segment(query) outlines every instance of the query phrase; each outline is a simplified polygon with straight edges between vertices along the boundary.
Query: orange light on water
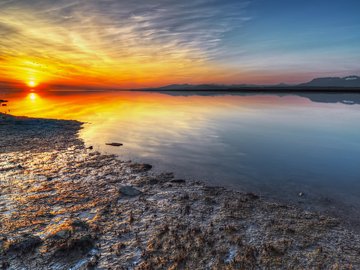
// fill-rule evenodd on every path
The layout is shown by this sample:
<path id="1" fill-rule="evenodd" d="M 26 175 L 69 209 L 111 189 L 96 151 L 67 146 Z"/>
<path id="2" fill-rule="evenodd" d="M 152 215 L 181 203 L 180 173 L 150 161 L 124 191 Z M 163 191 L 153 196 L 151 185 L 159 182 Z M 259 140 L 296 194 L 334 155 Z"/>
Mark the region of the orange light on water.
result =
<path id="1" fill-rule="evenodd" d="M 37 98 L 37 94 L 33 93 L 30 93 L 28 96 L 28 97 L 31 101 L 35 101 Z"/>

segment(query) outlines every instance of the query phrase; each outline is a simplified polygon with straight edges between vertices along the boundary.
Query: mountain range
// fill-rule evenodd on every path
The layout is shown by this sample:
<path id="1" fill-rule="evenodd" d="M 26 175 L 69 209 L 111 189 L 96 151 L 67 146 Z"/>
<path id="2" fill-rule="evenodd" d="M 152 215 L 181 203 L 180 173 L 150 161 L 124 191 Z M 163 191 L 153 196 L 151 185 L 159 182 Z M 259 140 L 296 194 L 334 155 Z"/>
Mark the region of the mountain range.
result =
<path id="1" fill-rule="evenodd" d="M 284 83 L 272 85 L 241 84 L 224 85 L 218 84 L 202 84 L 198 85 L 186 84 L 175 84 L 154 88 L 147 88 L 141 90 L 171 91 L 192 90 L 198 91 L 207 90 L 238 90 L 265 89 L 288 89 L 301 90 L 305 89 L 314 90 L 327 90 L 346 89 L 355 90 L 360 89 L 360 76 L 351 75 L 353 76 L 341 77 L 332 77 L 316 78 L 310 81 L 305 83 L 295 84 L 286 84 Z"/>
<path id="2" fill-rule="evenodd" d="M 298 85 L 300 86 L 311 87 L 360 87 L 360 77 L 358 76 L 348 76 L 343 78 L 337 77 L 333 77 L 317 78 L 312 80 L 312 81 L 302 84 Z"/>

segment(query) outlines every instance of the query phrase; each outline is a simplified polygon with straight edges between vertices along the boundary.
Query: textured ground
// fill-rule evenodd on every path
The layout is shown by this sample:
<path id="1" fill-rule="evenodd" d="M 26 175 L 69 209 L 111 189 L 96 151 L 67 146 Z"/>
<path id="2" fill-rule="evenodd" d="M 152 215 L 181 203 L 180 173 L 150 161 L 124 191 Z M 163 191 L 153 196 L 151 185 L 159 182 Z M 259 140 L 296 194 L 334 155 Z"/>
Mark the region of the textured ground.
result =
<path id="1" fill-rule="evenodd" d="M 0 116 L 0 268 L 7 269 L 360 269 L 360 235 L 346 229 L 335 219 L 284 205 L 268 202 L 253 194 L 245 194 L 174 178 L 170 172 L 155 176 L 151 172 L 151 166 L 120 161 L 114 156 L 105 156 L 86 148 L 76 136 L 81 124 L 74 121 L 41 120 Z"/>

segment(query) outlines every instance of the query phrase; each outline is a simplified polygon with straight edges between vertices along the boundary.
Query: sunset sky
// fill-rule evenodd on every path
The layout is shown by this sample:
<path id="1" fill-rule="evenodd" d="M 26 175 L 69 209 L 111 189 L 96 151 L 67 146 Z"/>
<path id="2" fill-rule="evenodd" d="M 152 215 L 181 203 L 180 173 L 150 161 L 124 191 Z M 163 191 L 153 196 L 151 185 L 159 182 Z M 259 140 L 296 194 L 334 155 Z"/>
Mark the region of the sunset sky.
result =
<path id="1" fill-rule="evenodd" d="M 188 1 L 160 0 L 153 1 L 146 0 L 0 0 L 0 82 L 28 85 L 32 87 L 39 85 L 56 85 L 131 88 L 157 86 L 176 83 L 222 83 L 226 84 L 247 83 L 269 84 L 282 82 L 293 83 L 306 81 L 315 77 L 330 76 L 360 75 L 360 1 L 356 0 L 195 0 Z"/>

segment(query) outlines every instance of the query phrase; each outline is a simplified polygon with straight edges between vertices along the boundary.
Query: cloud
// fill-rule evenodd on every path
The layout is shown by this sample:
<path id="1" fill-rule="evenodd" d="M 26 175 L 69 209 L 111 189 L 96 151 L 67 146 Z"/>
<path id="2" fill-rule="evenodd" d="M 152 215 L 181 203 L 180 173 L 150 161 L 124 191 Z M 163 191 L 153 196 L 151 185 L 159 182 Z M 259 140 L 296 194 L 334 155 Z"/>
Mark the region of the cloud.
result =
<path id="1" fill-rule="evenodd" d="M 36 72 L 44 77 L 52 77 L 63 79 L 85 75 L 90 78 L 106 81 L 135 81 L 145 77 L 152 80 L 160 76 L 186 77 L 195 71 L 201 76 L 209 74 L 210 62 L 216 58 L 225 50 L 224 34 L 241 28 L 247 20 L 246 11 L 249 1 L 217 0 L 172 1 L 166 0 L 151 1 L 147 0 L 78 0 L 70 1 L 60 0 L 56 1 L 36 0 L 10 0 L 0 2 L 0 32 L 3 37 L 0 41 L 1 58 L 6 58 L 8 63 L 14 70 L 9 67 L 9 77 L 16 69 L 25 72 Z M 21 61 L 28 58 L 36 59 L 49 68 L 41 70 L 33 66 L 24 65 Z"/>

